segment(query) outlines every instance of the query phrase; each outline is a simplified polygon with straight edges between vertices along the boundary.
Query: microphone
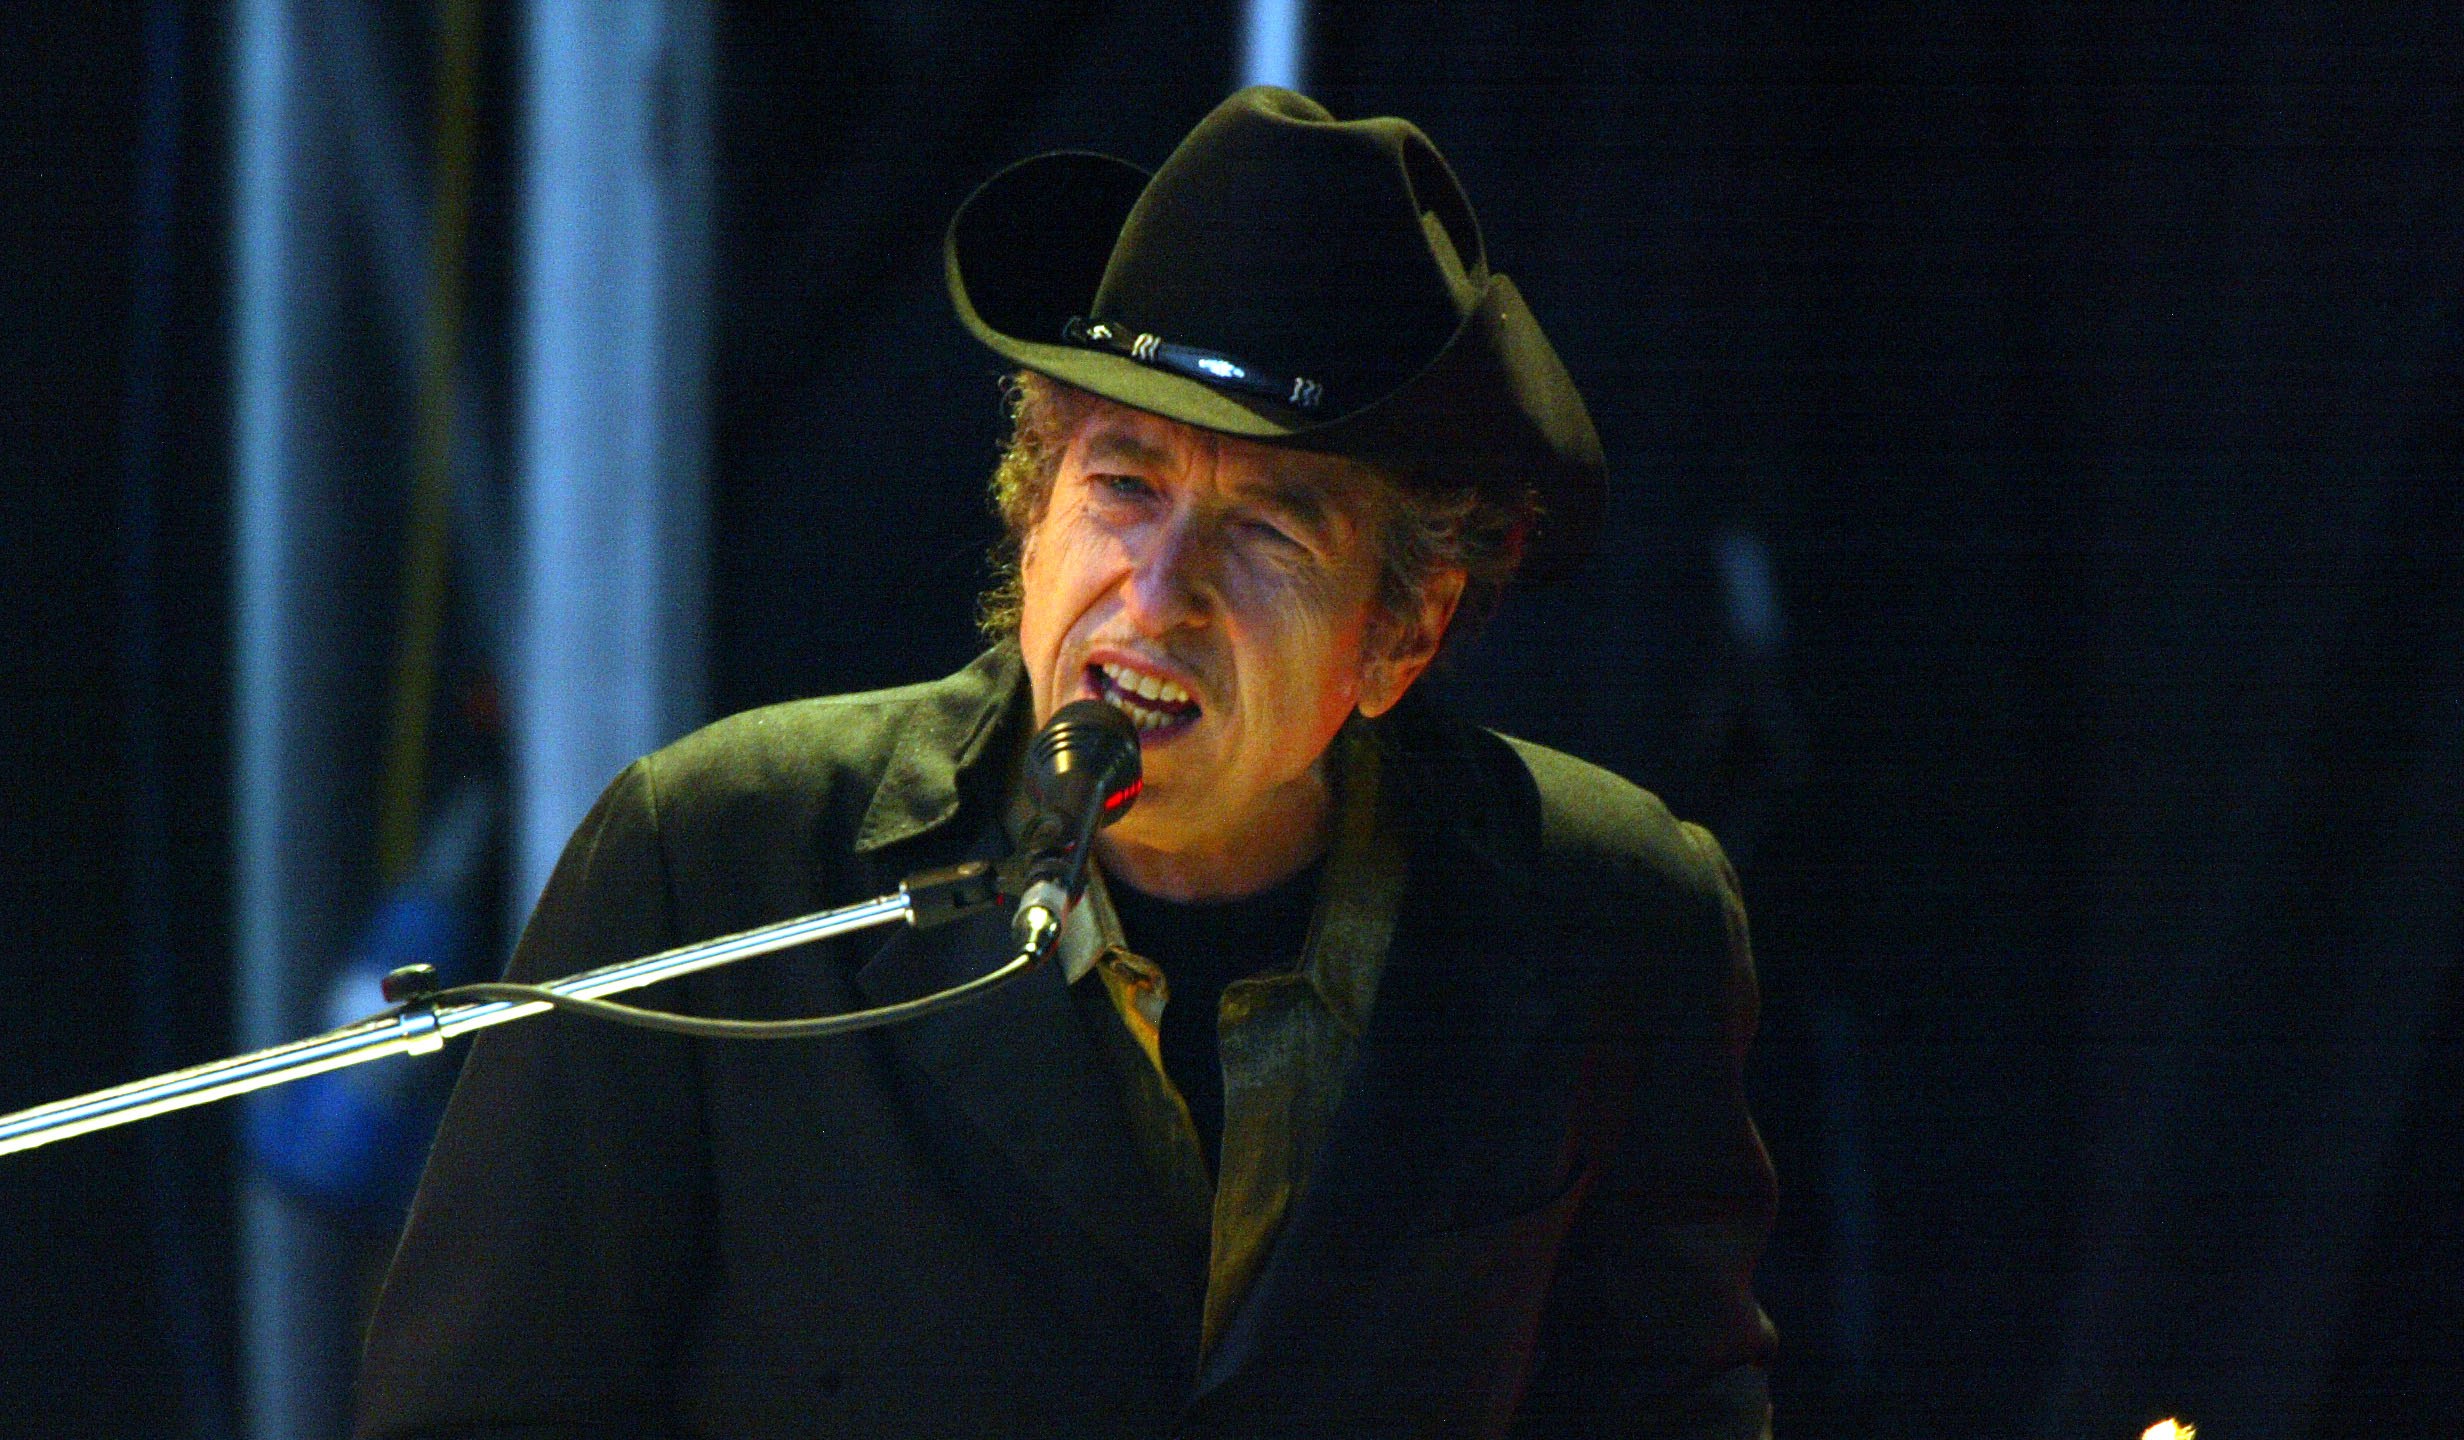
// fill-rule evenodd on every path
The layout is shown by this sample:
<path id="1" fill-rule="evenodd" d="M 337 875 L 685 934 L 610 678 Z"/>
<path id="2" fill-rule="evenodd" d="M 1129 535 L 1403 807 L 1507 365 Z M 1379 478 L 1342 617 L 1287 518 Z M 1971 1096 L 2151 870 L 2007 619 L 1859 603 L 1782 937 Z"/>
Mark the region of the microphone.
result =
<path id="1" fill-rule="evenodd" d="M 1135 726 L 1121 710 L 1100 700 L 1086 699 L 1062 706 L 1030 742 L 1027 773 L 1032 793 L 1047 812 L 1067 821 L 1076 821 L 1090 804 L 1101 805 L 1101 825 L 1118 820 L 1142 788 L 1139 746 Z"/>
<path id="2" fill-rule="evenodd" d="M 1013 941 L 1021 954 L 1040 954 L 1050 948 L 1069 910 L 1082 892 L 1094 832 L 1125 814 L 1143 786 L 1136 727 L 1118 708 L 1091 698 L 1063 705 L 1029 743 L 1026 778 L 1042 813 L 1028 836 L 1029 861 L 1012 926 Z"/>

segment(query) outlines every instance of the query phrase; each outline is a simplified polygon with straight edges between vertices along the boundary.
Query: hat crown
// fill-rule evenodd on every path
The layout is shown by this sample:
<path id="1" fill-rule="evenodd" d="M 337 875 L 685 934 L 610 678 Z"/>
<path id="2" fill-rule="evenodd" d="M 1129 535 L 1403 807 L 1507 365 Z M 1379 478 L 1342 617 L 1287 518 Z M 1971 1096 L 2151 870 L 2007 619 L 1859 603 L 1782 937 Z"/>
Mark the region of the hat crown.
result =
<path id="1" fill-rule="evenodd" d="M 1417 126 L 1391 117 L 1342 122 L 1306 96 L 1268 86 L 1237 91 L 1203 120 L 1158 170 L 1123 223 L 1092 305 L 1096 318 L 1322 384 L 1332 409 L 1364 405 L 1404 385 L 1442 351 L 1477 304 L 1487 279 L 1483 245 L 1471 208 L 1447 163 Z"/>

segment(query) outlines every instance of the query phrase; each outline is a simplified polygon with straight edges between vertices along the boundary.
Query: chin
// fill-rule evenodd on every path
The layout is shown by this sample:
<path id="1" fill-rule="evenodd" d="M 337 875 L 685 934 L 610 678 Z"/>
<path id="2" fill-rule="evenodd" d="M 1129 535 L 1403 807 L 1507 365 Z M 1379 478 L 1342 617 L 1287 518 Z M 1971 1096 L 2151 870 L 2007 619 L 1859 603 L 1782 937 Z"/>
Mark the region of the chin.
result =
<path id="1" fill-rule="evenodd" d="M 1222 825 L 1222 815 L 1192 801 L 1203 797 L 1203 789 L 1194 792 L 1166 768 L 1161 775 L 1150 769 L 1136 805 L 1107 831 L 1131 843 L 1154 849 L 1176 849 Z"/>

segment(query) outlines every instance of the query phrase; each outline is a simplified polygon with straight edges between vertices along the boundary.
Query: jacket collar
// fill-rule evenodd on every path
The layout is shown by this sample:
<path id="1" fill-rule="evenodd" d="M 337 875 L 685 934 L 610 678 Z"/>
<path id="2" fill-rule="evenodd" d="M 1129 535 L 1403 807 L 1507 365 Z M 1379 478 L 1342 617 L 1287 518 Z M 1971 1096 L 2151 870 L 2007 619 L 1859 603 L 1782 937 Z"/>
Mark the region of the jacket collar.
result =
<path id="1" fill-rule="evenodd" d="M 1021 729 L 1025 719 L 1023 663 L 1014 641 L 995 645 L 957 674 L 919 689 L 922 699 L 905 726 L 882 779 L 858 827 L 853 848 L 858 855 L 868 855 L 946 825 L 959 813 L 962 788 L 981 782 L 977 770 L 987 759 L 1008 760 L 1014 747 L 994 742 Z"/>

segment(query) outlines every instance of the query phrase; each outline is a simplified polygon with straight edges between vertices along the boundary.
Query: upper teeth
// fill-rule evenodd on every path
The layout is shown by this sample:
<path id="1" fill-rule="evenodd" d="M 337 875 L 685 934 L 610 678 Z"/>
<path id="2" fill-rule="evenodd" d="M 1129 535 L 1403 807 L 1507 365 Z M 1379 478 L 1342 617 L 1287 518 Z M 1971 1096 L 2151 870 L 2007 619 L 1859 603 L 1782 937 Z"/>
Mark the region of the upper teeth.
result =
<path id="1" fill-rule="evenodd" d="M 1190 699 L 1188 692 L 1175 682 L 1132 670 L 1116 663 L 1106 662 L 1099 667 L 1122 691 L 1145 698 L 1172 704 L 1187 703 Z"/>

